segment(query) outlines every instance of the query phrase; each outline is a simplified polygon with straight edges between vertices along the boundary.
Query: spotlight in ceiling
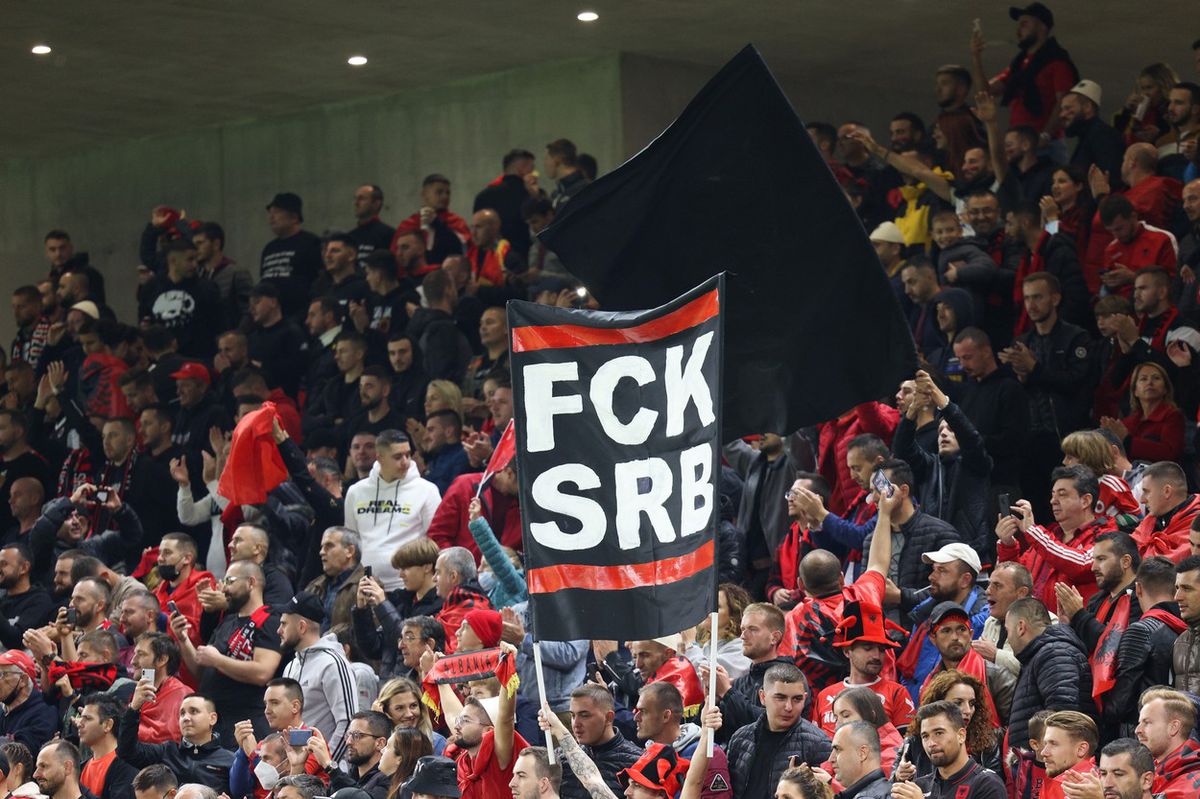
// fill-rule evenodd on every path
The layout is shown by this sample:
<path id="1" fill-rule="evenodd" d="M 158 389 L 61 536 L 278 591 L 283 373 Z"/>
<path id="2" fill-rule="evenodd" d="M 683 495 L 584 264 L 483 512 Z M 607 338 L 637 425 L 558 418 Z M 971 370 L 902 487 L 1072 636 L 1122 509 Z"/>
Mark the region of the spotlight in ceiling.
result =
<path id="1" fill-rule="evenodd" d="M 357 66 L 355 67 L 366 65 L 368 61 L 367 57 L 360 55 L 355 55 L 347 58 L 347 63 L 352 66 Z"/>
<path id="2" fill-rule="evenodd" d="M 49 46 L 44 44 L 39 44 L 31 47 L 31 53 L 37 55 L 46 55 L 51 53 L 53 49 Z"/>
<path id="3" fill-rule="evenodd" d="M 591 11 L 582 11 L 577 15 L 577 19 L 582 22 L 593 22 L 599 19 L 598 13 Z"/>

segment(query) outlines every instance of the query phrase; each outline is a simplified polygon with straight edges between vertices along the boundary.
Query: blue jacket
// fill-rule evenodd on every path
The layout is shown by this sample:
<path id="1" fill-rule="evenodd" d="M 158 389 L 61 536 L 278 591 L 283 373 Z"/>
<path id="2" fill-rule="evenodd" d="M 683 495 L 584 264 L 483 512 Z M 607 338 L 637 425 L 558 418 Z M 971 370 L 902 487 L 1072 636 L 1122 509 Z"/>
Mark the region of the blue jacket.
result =
<path id="1" fill-rule="evenodd" d="M 455 478 L 462 474 L 473 470 L 470 465 L 468 456 L 460 444 L 447 444 L 442 450 L 432 457 L 426 459 L 427 471 L 423 477 L 437 486 L 440 494 L 444 496 Z"/>
<path id="2" fill-rule="evenodd" d="M 468 527 L 483 557 L 495 576 L 495 583 L 488 591 L 488 598 L 497 610 L 528 601 L 528 588 L 524 577 L 516 568 L 504 552 L 488 522 L 481 516 L 476 520 L 469 522 Z"/>

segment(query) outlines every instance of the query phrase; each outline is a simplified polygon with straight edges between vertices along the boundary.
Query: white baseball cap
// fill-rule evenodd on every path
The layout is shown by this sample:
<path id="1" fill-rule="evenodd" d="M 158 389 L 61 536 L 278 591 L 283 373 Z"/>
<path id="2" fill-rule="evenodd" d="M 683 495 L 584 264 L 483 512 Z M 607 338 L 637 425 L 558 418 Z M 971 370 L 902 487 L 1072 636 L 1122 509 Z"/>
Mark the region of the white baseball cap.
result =
<path id="1" fill-rule="evenodd" d="M 926 564 L 941 563 L 948 563 L 959 560 L 965 563 L 978 575 L 981 570 L 981 563 L 978 553 L 965 543 L 952 543 L 944 546 L 937 551 L 924 553 L 921 558 Z"/>
<path id="2" fill-rule="evenodd" d="M 886 242 L 904 245 L 905 241 L 902 233 L 899 227 L 893 221 L 885 221 L 876 227 L 869 236 L 869 240 L 873 242 Z"/>
<path id="3" fill-rule="evenodd" d="M 1100 85 L 1094 81 L 1086 79 L 1080 81 L 1073 87 L 1068 92 L 1078 94 L 1093 102 L 1099 110 L 1102 98 L 1102 90 Z"/>

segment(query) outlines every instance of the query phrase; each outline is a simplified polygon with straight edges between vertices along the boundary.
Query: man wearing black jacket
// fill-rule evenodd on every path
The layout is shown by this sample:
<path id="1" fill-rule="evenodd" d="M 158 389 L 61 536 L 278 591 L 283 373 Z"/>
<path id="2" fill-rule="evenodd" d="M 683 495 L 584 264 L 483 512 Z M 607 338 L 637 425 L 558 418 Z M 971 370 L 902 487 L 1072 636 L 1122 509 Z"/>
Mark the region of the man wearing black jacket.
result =
<path id="1" fill-rule="evenodd" d="M 530 190 L 529 176 L 534 170 L 536 161 L 534 155 L 527 150 L 515 149 L 505 154 L 502 160 L 502 174 L 476 195 L 473 207 L 473 212 L 485 209 L 493 209 L 501 219 L 501 235 L 523 257 L 527 256 L 531 243 L 529 229 L 522 216 L 522 206 L 532 196 L 536 196 L 536 179 L 532 184 L 535 190 Z"/>
<path id="2" fill-rule="evenodd" d="M 190 694 L 183 699 L 179 710 L 182 739 L 162 744 L 148 744 L 139 741 L 140 709 L 146 700 L 143 692 L 136 692 L 121 721 L 117 752 L 119 757 L 137 768 L 142 768 L 157 763 L 167 766 L 177 777 L 180 783 L 196 782 L 210 787 L 219 793 L 229 793 L 229 772 L 233 764 L 233 752 L 222 747 L 213 732 L 217 719 L 217 712 L 212 700 L 198 693 Z"/>
<path id="3" fill-rule="evenodd" d="M 314 477 L 302 452 L 276 419 L 273 423 L 273 436 L 291 479 L 303 494 L 314 514 L 304 546 L 305 560 L 301 563 L 296 585 L 305 585 L 323 572 L 319 557 L 319 539 L 326 528 L 343 525 L 344 520 L 344 499 L 340 496 L 335 496 L 325 489 Z"/>
<path id="4" fill-rule="evenodd" d="M 280 388 L 291 397 L 296 397 L 301 377 L 305 374 L 307 363 L 305 358 L 306 338 L 294 320 L 284 317 L 278 288 L 272 282 L 262 281 L 251 290 L 249 302 L 251 325 L 246 333 L 250 363 L 263 369 L 268 376 L 270 386 Z"/>
<path id="5" fill-rule="evenodd" d="M 1139 699 L 1145 690 L 1157 685 L 1170 685 L 1172 659 L 1175 640 L 1186 627 L 1179 615 L 1179 607 L 1174 598 L 1176 568 L 1170 560 L 1162 556 L 1153 556 L 1143 561 L 1138 569 L 1135 585 L 1136 598 L 1142 608 L 1148 609 L 1136 620 L 1131 622 L 1120 638 L 1116 656 L 1115 685 L 1104 695 L 1100 729 L 1103 741 L 1106 732 L 1116 730 L 1117 737 L 1129 736 L 1138 722 Z"/>
<path id="6" fill-rule="evenodd" d="M 116 755 L 117 743 L 117 730 L 122 712 L 121 703 L 112 694 L 96 693 L 84 698 L 80 704 L 80 713 L 76 721 L 80 745 L 91 752 L 91 756 L 80 766 L 80 784 L 102 799 L 134 799 L 133 780 L 138 771 Z"/>
<path id="7" fill-rule="evenodd" d="M 732 682 L 723 668 L 718 668 L 716 687 L 717 704 L 724 721 L 716 736 L 719 743 L 726 743 L 736 730 L 759 719 L 765 711 L 760 696 L 764 675 L 773 665 L 795 663 L 794 659 L 780 656 L 779 647 L 785 632 L 786 620 L 783 611 L 769 603 L 753 603 L 743 610 L 741 625 L 741 637 L 744 655 L 751 660 L 751 667 L 747 673 Z M 701 683 L 707 689 L 709 684 L 708 667 L 701 667 Z"/>
<path id="8" fill-rule="evenodd" d="M 605 782 L 615 794 L 620 795 L 621 789 L 616 775 L 634 764 L 643 753 L 641 748 L 624 737 L 613 725 L 615 711 L 613 697 L 604 687 L 589 683 L 576 688 L 571 694 L 570 707 L 573 735 L 585 753 L 595 764 Z M 564 799 L 585 799 L 590 795 L 578 778 L 564 762 L 560 795 Z"/>
<path id="9" fill-rule="evenodd" d="M 1141 615 L 1141 606 L 1134 590 L 1136 575 L 1142 561 L 1136 544 L 1129 534 L 1113 531 L 1097 536 L 1094 543 L 1092 571 L 1095 576 L 1098 589 L 1084 607 L 1079 593 L 1073 586 L 1058 584 L 1055 591 L 1059 598 L 1058 613 L 1061 622 L 1070 624 L 1089 653 L 1095 653 L 1097 646 L 1116 618 L 1127 614 L 1127 619 L 1116 622 L 1121 625 L 1136 621 Z M 1118 605 L 1127 598 L 1128 611 L 1117 612 Z"/>
<path id="10" fill-rule="evenodd" d="M 55 610 L 55 604 L 45 587 L 32 585 L 30 577 L 33 566 L 33 557 L 26 543 L 11 542 L 0 548 L 0 587 L 6 591 L 0 602 L 0 643 L 7 649 L 20 649 L 24 647 L 22 636 L 26 630 L 43 626 L 51 620 Z"/>
<path id="11" fill-rule="evenodd" d="M 963 384 L 957 402 L 968 418 L 983 437 L 985 446 L 994 463 L 992 473 L 993 490 L 1019 495 L 1019 479 L 1024 451 L 1024 438 L 1029 425 L 1027 402 L 1023 388 L 1007 368 L 1002 369 L 996 360 L 991 340 L 982 329 L 971 327 L 958 332 L 953 344 L 954 353 L 967 377 Z"/>
<path id="12" fill-rule="evenodd" d="M 1077 145 L 1071 156 L 1070 164 L 1086 172 L 1093 164 L 1114 179 L 1119 176 L 1125 148 L 1122 134 L 1103 120 L 1100 116 L 1099 102 L 1102 96 L 1100 86 L 1093 81 L 1083 80 L 1074 86 L 1060 101 L 1060 119 L 1068 136 L 1077 139 Z"/>
<path id="13" fill-rule="evenodd" d="M 384 197 L 383 191 L 378 185 L 364 184 L 357 188 L 354 195 L 354 213 L 356 220 L 356 227 L 347 233 L 356 245 L 359 267 L 364 266 L 366 258 L 373 252 L 381 250 L 388 251 L 394 232 L 394 228 L 381 221 L 379 215 L 383 207 Z"/>
<path id="14" fill-rule="evenodd" d="M 173 331 L 178 343 L 178 351 L 185 356 L 195 358 L 209 358 L 215 353 L 217 334 L 223 330 L 230 314 L 221 305 L 219 291 L 211 281 L 197 277 L 197 250 L 189 240 L 181 238 L 167 246 L 167 274 L 154 277 L 139 291 L 139 318 L 152 324 L 159 324 Z"/>
<path id="15" fill-rule="evenodd" d="M 327 770 L 331 777 L 330 786 L 331 791 L 355 787 L 365 792 L 373 799 L 386 799 L 389 793 L 391 776 L 380 772 L 379 765 L 383 749 L 388 745 L 393 726 L 387 716 L 377 711 L 366 710 L 355 713 L 351 718 L 347 734 L 347 743 L 344 759 L 349 767 L 348 771 L 328 765 Z"/>

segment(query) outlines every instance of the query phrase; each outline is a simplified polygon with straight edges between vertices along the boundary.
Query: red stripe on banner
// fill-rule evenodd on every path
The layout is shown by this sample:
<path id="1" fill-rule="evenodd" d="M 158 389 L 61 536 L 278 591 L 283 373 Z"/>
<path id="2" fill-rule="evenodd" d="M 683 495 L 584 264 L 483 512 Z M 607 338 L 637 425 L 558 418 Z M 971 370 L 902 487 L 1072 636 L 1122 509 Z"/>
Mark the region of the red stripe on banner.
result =
<path id="1" fill-rule="evenodd" d="M 563 564 L 532 569 L 527 574 L 530 592 L 546 594 L 567 588 L 583 588 L 589 590 L 623 590 L 669 584 L 695 575 L 713 566 L 715 550 L 714 541 L 710 540 L 696 550 L 683 556 L 646 563 L 611 566 Z"/>
<path id="2" fill-rule="evenodd" d="M 514 352 L 525 352 L 546 349 L 569 348 L 598 345 L 633 344 L 656 341 L 696 326 L 716 316 L 719 311 L 718 292 L 714 289 L 683 306 L 659 318 L 628 328 L 598 328 L 576 325 L 532 326 L 515 328 L 512 332 L 512 348 Z"/>

